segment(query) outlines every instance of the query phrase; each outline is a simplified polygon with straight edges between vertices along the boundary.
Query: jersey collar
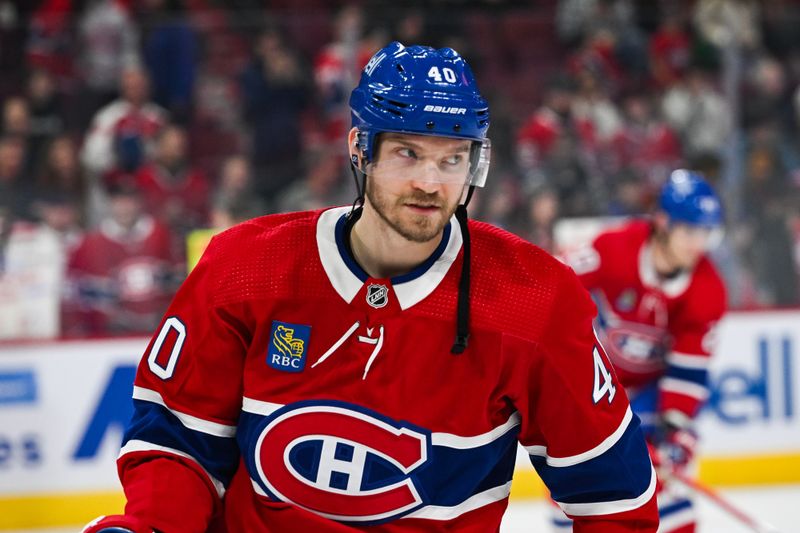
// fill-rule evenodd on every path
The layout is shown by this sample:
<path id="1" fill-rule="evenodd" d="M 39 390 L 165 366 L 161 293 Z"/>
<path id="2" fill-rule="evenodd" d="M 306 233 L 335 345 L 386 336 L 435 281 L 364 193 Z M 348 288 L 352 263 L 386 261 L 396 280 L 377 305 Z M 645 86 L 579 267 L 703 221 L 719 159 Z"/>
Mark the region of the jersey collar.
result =
<path id="1" fill-rule="evenodd" d="M 344 245 L 344 226 L 345 218 L 351 207 L 345 206 L 327 210 L 321 213 L 317 223 L 316 234 L 319 255 L 323 267 L 333 287 L 346 302 L 350 303 L 369 277 L 348 253 Z M 421 301 L 434 291 L 444 278 L 457 256 L 462 244 L 462 235 L 455 217 L 451 217 L 449 224 L 445 228 L 441 243 L 429 258 L 409 273 L 391 278 L 390 280 L 401 308 L 405 310 Z"/>

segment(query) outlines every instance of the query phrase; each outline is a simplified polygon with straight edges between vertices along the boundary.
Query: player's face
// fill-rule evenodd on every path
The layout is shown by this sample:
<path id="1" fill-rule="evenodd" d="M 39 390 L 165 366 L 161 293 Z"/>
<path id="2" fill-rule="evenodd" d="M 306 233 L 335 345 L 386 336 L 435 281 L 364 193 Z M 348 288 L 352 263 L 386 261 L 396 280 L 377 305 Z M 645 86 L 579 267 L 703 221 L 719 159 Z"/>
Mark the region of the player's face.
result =
<path id="1" fill-rule="evenodd" d="M 711 249 L 717 239 L 717 231 L 711 228 L 681 224 L 672 224 L 668 230 L 665 245 L 673 262 L 677 267 L 687 269 L 693 268 L 705 253 Z"/>
<path id="2" fill-rule="evenodd" d="M 427 242 L 438 237 L 454 212 L 461 198 L 469 172 L 470 141 L 440 137 L 387 133 L 381 136 L 375 163 L 368 171 L 366 190 L 367 201 L 383 221 L 403 237 L 413 242 Z"/>

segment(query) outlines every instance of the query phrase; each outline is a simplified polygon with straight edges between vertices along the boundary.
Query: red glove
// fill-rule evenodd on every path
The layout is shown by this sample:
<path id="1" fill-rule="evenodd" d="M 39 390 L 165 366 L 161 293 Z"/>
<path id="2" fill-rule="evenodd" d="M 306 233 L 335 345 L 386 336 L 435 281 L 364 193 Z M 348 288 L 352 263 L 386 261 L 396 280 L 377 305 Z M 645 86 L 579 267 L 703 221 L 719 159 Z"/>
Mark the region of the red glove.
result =
<path id="1" fill-rule="evenodd" d="M 656 468 L 666 472 L 680 472 L 691 462 L 695 454 L 698 442 L 697 434 L 692 427 L 691 420 L 681 413 L 667 411 L 661 418 L 659 426 L 655 433 L 650 447 L 651 457 Z"/>
<path id="2" fill-rule="evenodd" d="M 154 533 L 152 528 L 137 518 L 132 516 L 124 515 L 110 515 L 100 517 L 91 522 L 83 529 L 82 533 Z"/>

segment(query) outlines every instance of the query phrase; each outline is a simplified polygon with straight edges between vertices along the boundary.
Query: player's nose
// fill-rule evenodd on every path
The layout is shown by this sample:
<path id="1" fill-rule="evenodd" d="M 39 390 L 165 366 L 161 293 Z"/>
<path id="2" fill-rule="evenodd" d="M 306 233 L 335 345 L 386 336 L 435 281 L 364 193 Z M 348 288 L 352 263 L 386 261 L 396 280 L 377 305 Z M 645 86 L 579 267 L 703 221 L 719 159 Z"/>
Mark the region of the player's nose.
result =
<path id="1" fill-rule="evenodd" d="M 411 185 L 418 189 L 428 192 L 435 192 L 441 185 L 442 178 L 440 171 L 433 161 L 421 161 L 414 170 L 411 177 Z"/>

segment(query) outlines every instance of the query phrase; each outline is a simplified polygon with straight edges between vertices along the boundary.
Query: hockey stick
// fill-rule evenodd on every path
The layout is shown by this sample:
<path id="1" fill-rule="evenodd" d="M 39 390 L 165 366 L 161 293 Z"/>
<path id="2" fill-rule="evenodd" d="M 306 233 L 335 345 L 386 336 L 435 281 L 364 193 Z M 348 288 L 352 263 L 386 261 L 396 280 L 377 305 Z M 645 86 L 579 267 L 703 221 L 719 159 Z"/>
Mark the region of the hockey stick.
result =
<path id="1" fill-rule="evenodd" d="M 775 527 L 755 519 L 737 507 L 718 492 L 712 488 L 703 484 L 699 481 L 691 478 L 682 473 L 674 471 L 668 474 L 668 478 L 676 481 L 682 484 L 696 493 L 700 494 L 743 524 L 749 528 L 753 533 L 780 533 Z"/>

